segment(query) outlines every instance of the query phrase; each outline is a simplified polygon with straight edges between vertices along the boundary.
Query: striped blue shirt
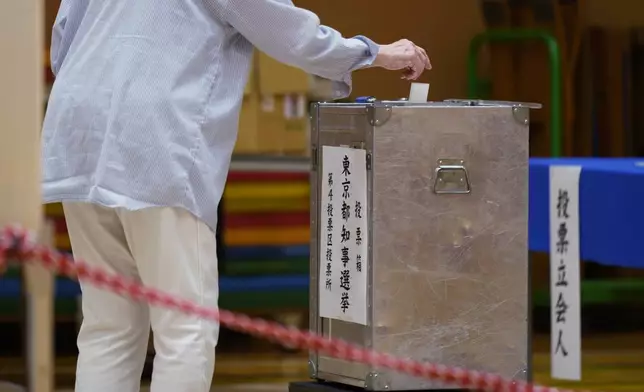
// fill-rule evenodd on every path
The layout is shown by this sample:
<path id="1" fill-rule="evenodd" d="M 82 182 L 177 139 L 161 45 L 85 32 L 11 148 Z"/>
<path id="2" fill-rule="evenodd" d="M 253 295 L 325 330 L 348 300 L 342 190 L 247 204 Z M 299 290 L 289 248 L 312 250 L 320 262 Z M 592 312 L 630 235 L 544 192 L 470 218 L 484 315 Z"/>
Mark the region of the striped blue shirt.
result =
<path id="1" fill-rule="evenodd" d="M 239 114 L 254 47 L 282 62 L 335 82 L 335 98 L 346 97 L 350 92 L 352 71 L 371 65 L 379 47 L 365 37 L 344 38 L 336 31 L 321 24 L 316 14 L 294 6 L 290 0 L 63 0 L 54 26 L 51 50 L 52 71 L 57 76 L 51 92 L 43 128 L 43 202 L 78 201 L 131 209 L 160 206 L 184 208 L 215 229 L 217 218 L 217 207 L 222 195 L 237 134 Z"/>

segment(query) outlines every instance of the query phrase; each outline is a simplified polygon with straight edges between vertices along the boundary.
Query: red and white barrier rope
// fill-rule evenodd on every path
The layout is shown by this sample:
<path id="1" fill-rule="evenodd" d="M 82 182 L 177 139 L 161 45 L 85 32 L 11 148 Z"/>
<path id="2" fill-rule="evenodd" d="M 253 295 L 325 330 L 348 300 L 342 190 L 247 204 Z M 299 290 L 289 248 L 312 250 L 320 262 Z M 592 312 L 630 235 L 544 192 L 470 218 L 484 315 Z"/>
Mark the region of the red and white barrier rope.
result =
<path id="1" fill-rule="evenodd" d="M 492 392 L 575 392 L 571 390 L 566 390 L 534 385 L 519 381 L 508 380 L 496 375 L 428 363 L 422 363 L 399 358 L 365 349 L 340 340 L 331 339 L 309 332 L 287 327 L 274 323 L 223 310 L 209 309 L 152 288 L 144 286 L 132 280 L 89 266 L 83 262 L 36 244 L 29 232 L 17 227 L 7 227 L 0 230 L 0 270 L 8 261 L 13 262 L 39 264 L 52 272 L 87 281 L 95 286 L 135 300 L 217 322 L 229 328 L 291 347 L 314 350 L 336 358 L 394 370 L 417 377 L 439 381 L 467 389 Z"/>

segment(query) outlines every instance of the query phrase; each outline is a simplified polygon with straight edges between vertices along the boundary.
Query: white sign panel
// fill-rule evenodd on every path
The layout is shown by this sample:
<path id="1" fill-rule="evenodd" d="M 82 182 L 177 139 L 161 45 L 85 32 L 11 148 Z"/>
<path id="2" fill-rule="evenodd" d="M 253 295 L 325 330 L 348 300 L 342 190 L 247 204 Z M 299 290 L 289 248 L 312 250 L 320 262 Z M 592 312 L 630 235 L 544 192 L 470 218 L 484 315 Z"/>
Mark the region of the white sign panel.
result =
<path id="1" fill-rule="evenodd" d="M 550 171 L 550 269 L 551 317 L 551 376 L 555 379 L 580 381 L 581 377 L 581 319 L 580 296 L 580 229 L 579 206 L 579 187 L 581 167 L 565 166 L 551 166 Z"/>
<path id="2" fill-rule="evenodd" d="M 322 151 L 321 172 L 323 177 L 321 182 L 319 264 L 319 303 L 320 317 L 340 320 L 367 326 L 368 243 L 367 230 L 367 183 L 366 150 L 341 147 L 323 146 Z"/>

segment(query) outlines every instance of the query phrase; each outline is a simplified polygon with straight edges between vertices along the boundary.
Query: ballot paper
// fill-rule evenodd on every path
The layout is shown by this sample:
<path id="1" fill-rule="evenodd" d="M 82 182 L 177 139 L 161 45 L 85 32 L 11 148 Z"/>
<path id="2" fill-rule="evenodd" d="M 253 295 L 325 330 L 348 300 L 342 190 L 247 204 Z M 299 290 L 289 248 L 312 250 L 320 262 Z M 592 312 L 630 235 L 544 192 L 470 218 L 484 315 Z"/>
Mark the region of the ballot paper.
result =
<path id="1" fill-rule="evenodd" d="M 428 101 L 428 97 L 430 85 L 426 83 L 412 83 L 411 86 L 410 93 L 408 101 L 414 103 L 425 103 Z"/>

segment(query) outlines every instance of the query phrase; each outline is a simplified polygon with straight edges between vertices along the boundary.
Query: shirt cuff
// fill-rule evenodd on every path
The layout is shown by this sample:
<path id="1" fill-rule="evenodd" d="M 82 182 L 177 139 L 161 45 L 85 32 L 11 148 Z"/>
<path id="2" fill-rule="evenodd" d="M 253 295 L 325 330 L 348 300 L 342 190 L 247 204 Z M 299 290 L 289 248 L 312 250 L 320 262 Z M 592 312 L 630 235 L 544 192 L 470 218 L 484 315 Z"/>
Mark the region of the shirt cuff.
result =
<path id="1" fill-rule="evenodd" d="M 372 40 L 367 37 L 360 35 L 354 37 L 354 39 L 360 40 L 367 46 L 366 57 L 367 57 L 363 63 L 363 67 L 367 66 L 371 66 L 375 60 L 381 47 Z"/>
<path id="2" fill-rule="evenodd" d="M 366 46 L 364 49 L 364 57 L 359 60 L 352 69 L 351 71 L 369 67 L 373 64 L 379 52 L 379 45 L 370 39 L 361 35 L 353 37 L 353 40 L 358 41 L 360 46 Z M 347 98 L 351 94 L 352 88 L 352 73 L 348 72 L 344 77 L 342 81 L 333 81 L 333 98 L 334 100 Z"/>

